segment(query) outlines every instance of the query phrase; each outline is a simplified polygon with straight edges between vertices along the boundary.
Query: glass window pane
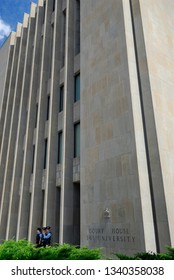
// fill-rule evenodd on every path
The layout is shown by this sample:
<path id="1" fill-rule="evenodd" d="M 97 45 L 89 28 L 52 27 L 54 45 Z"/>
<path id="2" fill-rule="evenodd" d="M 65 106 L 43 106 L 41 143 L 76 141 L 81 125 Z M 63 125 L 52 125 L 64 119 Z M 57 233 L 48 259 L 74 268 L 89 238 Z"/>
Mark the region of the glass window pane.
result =
<path id="1" fill-rule="evenodd" d="M 49 114 L 50 104 L 50 96 L 48 94 L 47 101 L 47 111 L 46 120 L 50 119 L 49 118 Z"/>
<path id="2" fill-rule="evenodd" d="M 31 173 L 33 173 L 34 167 L 35 153 L 35 145 L 33 145 L 33 149 L 32 160 L 32 169 Z"/>
<path id="3" fill-rule="evenodd" d="M 80 51 L 80 1 L 78 0 L 76 0 L 75 5 L 75 55 L 77 55 Z"/>
<path id="4" fill-rule="evenodd" d="M 55 9 L 55 0 L 53 0 L 53 12 Z"/>
<path id="5" fill-rule="evenodd" d="M 75 123 L 74 130 L 74 157 L 80 157 L 80 123 L 76 124 Z"/>
<path id="6" fill-rule="evenodd" d="M 80 100 L 80 74 L 79 74 L 75 76 L 75 102 L 79 100 Z"/>
<path id="7" fill-rule="evenodd" d="M 60 89 L 59 102 L 59 112 L 63 111 L 63 106 L 64 92 L 64 86 L 61 86 Z"/>
<path id="8" fill-rule="evenodd" d="M 47 155 L 47 139 L 45 139 L 45 145 L 44 158 L 44 169 L 46 169 Z"/>
<path id="9" fill-rule="evenodd" d="M 35 129 L 37 127 L 37 123 L 38 115 L 38 104 L 36 104 L 36 109 L 35 122 Z"/>
<path id="10" fill-rule="evenodd" d="M 58 163 L 59 165 L 62 161 L 62 132 L 59 132 L 58 135 Z"/>

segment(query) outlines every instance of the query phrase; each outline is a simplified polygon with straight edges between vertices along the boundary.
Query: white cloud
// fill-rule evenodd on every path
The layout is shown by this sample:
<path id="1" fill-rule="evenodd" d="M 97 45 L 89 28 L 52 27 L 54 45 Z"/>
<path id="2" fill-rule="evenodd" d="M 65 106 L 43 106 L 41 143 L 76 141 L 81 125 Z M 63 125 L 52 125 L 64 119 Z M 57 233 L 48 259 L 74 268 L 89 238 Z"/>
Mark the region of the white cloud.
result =
<path id="1" fill-rule="evenodd" d="M 2 40 L 6 37 L 8 36 L 11 31 L 11 29 L 10 25 L 9 25 L 3 21 L 1 17 L 0 18 L 0 40 Z"/>

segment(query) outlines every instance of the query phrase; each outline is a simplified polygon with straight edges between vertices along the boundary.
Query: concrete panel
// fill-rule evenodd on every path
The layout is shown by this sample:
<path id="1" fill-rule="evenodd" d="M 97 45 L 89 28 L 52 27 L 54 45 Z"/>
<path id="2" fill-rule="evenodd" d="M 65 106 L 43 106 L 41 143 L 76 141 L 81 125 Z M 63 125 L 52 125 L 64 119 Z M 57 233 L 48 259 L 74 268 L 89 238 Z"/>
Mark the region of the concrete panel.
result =
<path id="1" fill-rule="evenodd" d="M 166 244 L 174 246 L 174 238 L 173 233 L 174 229 L 173 220 L 173 201 L 174 197 L 173 184 L 173 173 L 174 151 L 174 143 L 172 133 L 174 126 L 174 113 L 173 109 L 174 103 L 173 93 L 174 87 L 174 48 L 174 29 L 173 31 L 174 17 L 172 11 L 174 7 L 173 1 L 169 0 L 164 2 L 163 0 L 158 1 L 158 5 L 153 1 L 146 1 L 140 0 L 140 8 L 145 45 L 146 45 L 147 63 L 148 67 L 151 93 L 152 104 L 154 112 L 154 117 L 156 129 L 156 136 L 158 144 L 159 153 L 158 156 L 151 140 L 151 145 L 153 161 L 153 166 L 157 166 L 157 160 L 160 161 L 160 170 L 153 167 L 154 191 L 158 214 L 157 223 L 159 223 L 160 245 L 163 249 Z M 160 188 L 159 179 L 161 175 L 162 188 Z M 145 95 L 147 96 L 147 91 L 145 91 Z M 149 104 L 145 105 L 149 108 Z M 159 171 L 162 174 L 159 176 Z M 161 209 L 163 205 L 164 210 Z"/>
<path id="2" fill-rule="evenodd" d="M 142 156 L 145 157 L 143 147 L 137 147 L 137 143 L 138 131 L 135 131 L 134 122 L 134 113 L 131 105 L 137 101 L 132 99 L 132 95 L 138 94 L 136 70 L 130 68 L 128 61 L 127 38 L 129 34 L 125 33 L 125 26 L 130 16 L 130 8 L 122 1 L 98 1 L 96 0 L 87 2 L 82 0 L 81 5 L 81 117 L 81 206 L 81 244 L 86 246 L 95 247 L 95 246 L 104 247 L 107 254 L 112 251 L 120 251 L 128 253 L 132 253 L 138 250 L 145 250 L 145 240 L 140 186 L 139 169 L 143 172 L 143 166 L 147 171 L 145 158 L 141 167 L 138 158 L 142 149 Z M 143 145 L 143 133 L 140 128 L 140 137 L 141 145 Z M 136 111 L 136 118 L 141 119 L 141 111 Z M 130 84 L 130 79 L 134 74 L 134 83 Z M 133 43 L 130 47 L 134 53 Z M 153 223 L 151 226 L 153 232 Z M 149 199 L 147 204 L 150 205 Z"/>

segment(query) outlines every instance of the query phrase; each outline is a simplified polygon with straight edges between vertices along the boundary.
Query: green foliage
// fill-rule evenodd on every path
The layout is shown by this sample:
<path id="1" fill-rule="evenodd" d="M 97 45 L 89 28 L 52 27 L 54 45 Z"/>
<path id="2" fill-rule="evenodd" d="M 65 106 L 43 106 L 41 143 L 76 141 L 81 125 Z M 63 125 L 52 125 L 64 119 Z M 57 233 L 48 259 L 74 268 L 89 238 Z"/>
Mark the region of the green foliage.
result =
<path id="1" fill-rule="evenodd" d="M 21 240 L 17 241 L 11 240 L 7 240 L 9 241 L 4 241 L 0 246 L 0 260 L 29 260 L 33 258 L 33 247 L 31 243 L 26 240 Z"/>
<path id="2" fill-rule="evenodd" d="M 34 259 L 45 260 L 94 260 L 101 259 L 101 253 L 99 249 L 95 249 L 79 248 L 79 249 L 74 246 L 72 246 L 68 244 L 62 244 L 64 245 L 59 245 L 51 247 L 41 248 L 39 248 L 35 249 L 34 258 Z"/>
<path id="3" fill-rule="evenodd" d="M 173 248 L 169 246 L 166 247 L 168 251 L 168 255 L 170 256 L 173 261 L 174 259 L 174 248 Z"/>
<path id="4" fill-rule="evenodd" d="M 21 240 L 17 241 L 13 240 L 9 240 L 3 242 L 0 246 L 0 260 L 97 260 L 105 258 L 103 257 L 100 249 L 89 249 L 85 247 L 79 248 L 72 246 L 68 244 L 58 245 L 58 244 L 51 247 L 42 248 L 35 248 L 32 243 L 31 243 L 26 240 Z M 117 258 L 123 260 L 174 260 L 174 248 L 168 246 L 166 247 L 167 251 L 165 253 L 143 252 L 138 252 L 133 256 L 129 256 L 119 253 L 113 253 Z"/>
<path id="5" fill-rule="evenodd" d="M 85 247 L 81 248 L 78 248 L 80 249 L 74 248 L 72 251 L 69 257 L 69 260 L 97 260 L 102 259 L 102 257 L 101 250 L 99 249 L 89 249 Z"/>
<path id="6" fill-rule="evenodd" d="M 101 259 L 102 257 L 100 249 L 96 249 L 78 248 L 74 246 L 68 245 L 70 244 L 57 245 L 50 247 L 42 248 L 44 247 L 36 248 L 31 244 L 31 243 L 26 240 L 21 240 L 17 241 L 11 240 L 7 240 L 9 241 L 4 241 L 0 246 L 0 260 L 94 260 Z"/>
<path id="7" fill-rule="evenodd" d="M 147 252 L 141 252 L 143 253 L 139 253 L 135 254 L 136 259 L 145 260 L 166 260 L 171 259 L 169 255 L 166 253 L 167 254 L 163 253 L 159 253 Z"/>
<path id="8" fill-rule="evenodd" d="M 118 259 L 123 260 L 134 260 L 137 258 L 129 256 L 119 253 L 116 253 L 114 254 Z"/>
<path id="9" fill-rule="evenodd" d="M 128 256 L 123 254 L 117 253 L 113 254 L 121 260 L 173 260 L 174 258 L 174 248 L 167 246 L 167 251 L 166 253 L 162 253 L 146 252 L 139 252 L 137 253 L 133 256 Z"/>
<path id="10" fill-rule="evenodd" d="M 45 260 L 65 260 L 69 259 L 69 257 L 74 247 L 67 244 L 64 244 L 59 246 L 57 245 L 52 247 L 48 247 L 44 248 L 43 247 L 35 249 L 34 258 L 34 259 Z"/>

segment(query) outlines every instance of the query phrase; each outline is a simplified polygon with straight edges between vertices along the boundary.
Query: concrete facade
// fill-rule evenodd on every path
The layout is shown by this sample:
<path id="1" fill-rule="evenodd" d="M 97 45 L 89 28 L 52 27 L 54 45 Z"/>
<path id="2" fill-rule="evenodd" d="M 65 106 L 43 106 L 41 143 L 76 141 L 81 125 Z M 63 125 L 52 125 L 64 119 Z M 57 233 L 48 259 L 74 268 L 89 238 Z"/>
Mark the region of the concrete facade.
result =
<path id="1" fill-rule="evenodd" d="M 172 94 L 174 87 L 174 31 L 173 0 L 159 0 L 157 6 L 155 0 L 47 0 L 39 0 L 37 5 L 32 2 L 30 14 L 25 14 L 23 24 L 18 24 L 16 33 L 12 33 L 0 52 L 0 56 L 6 57 L 0 65 L 2 99 L 1 103 L 0 136 L 1 145 L 0 158 L 0 239 L 27 238 L 34 242 L 36 227 L 50 225 L 53 232 L 53 242 L 77 244 L 92 247 L 103 247 L 106 255 L 114 251 L 130 254 L 143 250 L 164 251 L 166 245 L 174 245 L 174 234 L 172 201 L 174 197 L 173 187 L 174 139 L 171 133 L 174 125 L 174 98 Z"/>

